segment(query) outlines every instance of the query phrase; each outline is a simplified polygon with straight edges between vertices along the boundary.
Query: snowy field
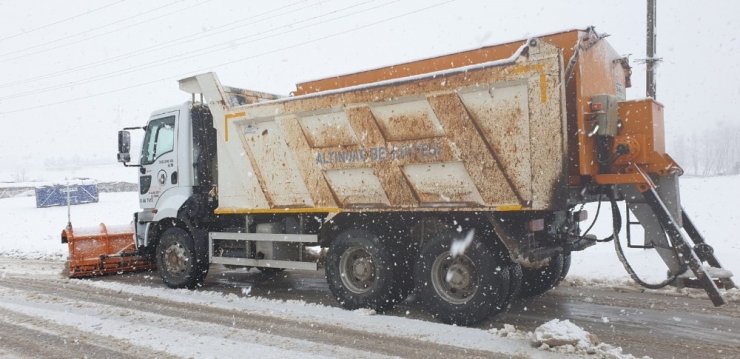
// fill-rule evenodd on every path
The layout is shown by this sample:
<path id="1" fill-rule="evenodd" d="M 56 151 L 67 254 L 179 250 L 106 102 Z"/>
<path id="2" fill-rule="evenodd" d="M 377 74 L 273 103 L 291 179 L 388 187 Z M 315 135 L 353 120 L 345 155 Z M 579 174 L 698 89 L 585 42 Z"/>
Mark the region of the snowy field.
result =
<path id="1" fill-rule="evenodd" d="M 0 199 L 0 217 L 3 221 L 6 232 L 0 241 L 0 255 L 11 256 L 21 258 L 44 259 L 56 259 L 63 260 L 67 254 L 67 246 L 60 243 L 61 233 L 67 222 L 67 207 L 35 208 L 35 196 Z M 96 226 L 100 223 L 110 224 L 126 224 L 132 221 L 134 212 L 138 210 L 138 194 L 134 192 L 123 192 L 119 193 L 99 193 L 99 203 L 94 203 L 71 206 L 72 223 L 77 228 L 85 226 Z"/>
<path id="2" fill-rule="evenodd" d="M 740 176 L 702 178 L 682 178 L 681 183 L 683 205 L 707 240 L 714 248 L 721 263 L 735 273 L 740 273 L 740 242 L 737 238 L 734 228 L 740 220 L 740 214 L 736 207 L 740 200 Z M 66 246 L 60 243 L 60 234 L 67 221 L 67 209 L 63 207 L 36 209 L 34 197 L 17 197 L 0 200 L 0 216 L 5 224 L 4 234 L 0 240 L 0 255 L 39 259 L 63 259 L 66 255 Z M 72 223 L 77 227 L 95 226 L 99 223 L 114 224 L 126 224 L 132 220 L 132 215 L 138 208 L 138 194 L 133 192 L 118 193 L 100 193 L 100 203 L 72 206 Z M 617 257 L 612 243 L 601 243 L 582 252 L 575 252 L 569 278 L 596 281 L 620 281 L 629 279 Z M 640 276 L 656 281 L 665 277 L 666 267 L 652 250 L 626 249 L 627 256 Z M 592 231 L 601 238 L 611 234 L 611 221 L 608 203 L 603 203 L 599 220 Z M 584 223 L 589 224 L 596 212 L 596 205 L 589 205 L 589 219 Z M 626 240 L 622 230 L 622 242 L 626 247 Z"/>

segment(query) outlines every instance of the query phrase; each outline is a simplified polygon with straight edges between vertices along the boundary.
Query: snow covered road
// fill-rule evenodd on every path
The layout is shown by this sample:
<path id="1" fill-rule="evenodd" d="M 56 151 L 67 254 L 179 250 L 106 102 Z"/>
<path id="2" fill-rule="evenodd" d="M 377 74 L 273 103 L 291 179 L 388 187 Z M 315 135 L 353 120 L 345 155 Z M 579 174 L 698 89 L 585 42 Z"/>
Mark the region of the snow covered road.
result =
<path id="1" fill-rule="evenodd" d="M 548 358 L 566 355 L 535 349 L 526 338 L 526 333 L 554 318 L 571 320 L 605 342 L 622 346 L 625 353 L 656 358 L 708 357 L 721 358 L 740 358 L 740 309 L 737 300 L 722 308 L 714 308 L 704 297 L 694 298 L 672 291 L 642 293 L 635 287 L 597 287 L 569 283 L 543 296 L 517 303 L 508 312 L 492 318 L 475 328 L 454 327 L 437 323 L 412 303 L 404 303 L 386 315 L 377 315 L 367 310 L 349 311 L 337 308 L 320 273 L 308 272 L 288 272 L 273 278 L 255 271 L 230 270 L 214 265 L 203 288 L 196 291 L 172 290 L 164 287 L 156 273 L 142 273 L 85 280 L 68 280 L 60 276 L 62 262 L 0 258 L 0 316 L 7 324 L 0 327 L 0 357 L 46 357 L 61 349 L 63 357 L 240 357 L 248 354 L 266 357 L 364 357 L 425 357 L 494 357 Z M 496 334 L 492 328 L 501 328 L 512 323 L 519 330 L 505 337 Z M 628 356 L 611 356 L 603 351 L 590 358 L 623 358 Z"/>
<path id="2" fill-rule="evenodd" d="M 86 355 L 96 357 L 160 357 L 164 356 L 213 358 L 252 356 L 290 358 L 332 357 L 337 358 L 371 358 L 394 357 L 421 358 L 437 357 L 454 358 L 493 358 L 500 357 L 553 358 L 559 355 L 531 347 L 526 341 L 498 337 L 484 330 L 456 327 L 391 316 L 375 316 L 363 311 L 351 311 L 299 302 L 245 298 L 208 291 L 201 292 L 179 291 L 118 283 L 115 277 L 108 277 L 103 281 L 66 280 L 57 274 L 61 268 L 44 262 L 3 259 L 0 284 L 0 316 L 10 325 L 0 326 L 0 353 L 24 357 L 54 356 L 75 357 Z M 43 266 L 49 270 L 36 269 L 33 279 L 21 274 L 23 268 Z M 50 352 L 55 349 L 61 352 L 55 355 Z M 76 351 L 66 351 L 68 346 Z"/>

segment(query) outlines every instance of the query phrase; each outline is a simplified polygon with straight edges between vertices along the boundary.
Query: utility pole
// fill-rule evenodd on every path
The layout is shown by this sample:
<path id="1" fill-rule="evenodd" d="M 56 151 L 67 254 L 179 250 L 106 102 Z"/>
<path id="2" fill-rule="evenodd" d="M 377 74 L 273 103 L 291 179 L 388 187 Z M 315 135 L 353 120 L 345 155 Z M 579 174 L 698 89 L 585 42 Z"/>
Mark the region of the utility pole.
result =
<path id="1" fill-rule="evenodd" d="M 647 38 L 646 45 L 647 43 L 646 72 L 646 93 L 647 97 L 656 98 L 655 70 L 660 59 L 655 58 L 656 46 L 656 4 L 657 0 L 647 0 Z"/>

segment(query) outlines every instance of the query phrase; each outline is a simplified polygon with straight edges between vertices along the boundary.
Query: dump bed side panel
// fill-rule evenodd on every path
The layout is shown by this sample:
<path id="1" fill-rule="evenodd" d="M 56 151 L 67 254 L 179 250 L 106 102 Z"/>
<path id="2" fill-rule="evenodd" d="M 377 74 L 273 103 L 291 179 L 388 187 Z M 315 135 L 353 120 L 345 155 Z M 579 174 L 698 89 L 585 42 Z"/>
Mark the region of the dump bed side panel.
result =
<path id="1" fill-rule="evenodd" d="M 509 58 L 517 50 L 530 39 L 522 39 L 517 41 L 489 46 L 471 50 L 403 63 L 359 72 L 298 83 L 293 94 L 302 95 L 370 83 L 382 80 L 395 79 L 423 74 Z M 585 36 L 588 30 L 578 30 L 574 30 L 559 32 L 548 35 L 539 36 L 538 40 L 543 41 L 562 49 L 564 61 L 566 64 L 573 54 L 579 41 L 579 36 Z"/>
<path id="2" fill-rule="evenodd" d="M 564 207 L 566 152 L 563 65 L 561 50 L 544 42 L 530 47 L 517 60 L 479 65 L 432 74 L 228 109 L 223 120 L 215 119 L 218 135 L 219 185 L 219 213 L 240 213 L 277 211 L 430 210 L 470 209 L 475 210 L 558 209 Z"/>

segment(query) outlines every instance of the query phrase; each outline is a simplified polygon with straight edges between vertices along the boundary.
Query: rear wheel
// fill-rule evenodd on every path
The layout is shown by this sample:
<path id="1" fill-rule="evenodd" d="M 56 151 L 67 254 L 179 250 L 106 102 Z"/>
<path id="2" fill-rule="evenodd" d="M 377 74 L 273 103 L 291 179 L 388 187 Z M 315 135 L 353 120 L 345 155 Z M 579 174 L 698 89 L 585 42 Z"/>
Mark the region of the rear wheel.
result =
<path id="1" fill-rule="evenodd" d="M 523 273 L 522 284 L 520 295 L 521 298 L 526 298 L 542 294 L 558 285 L 561 279 L 561 275 L 563 274 L 564 255 L 560 253 L 550 258 L 548 264 L 543 267 L 535 269 L 525 268 L 522 269 Z"/>
<path id="2" fill-rule="evenodd" d="M 167 286 L 173 288 L 193 288 L 202 284 L 208 270 L 208 263 L 207 258 L 203 258 L 196 253 L 194 241 L 188 232 L 180 228 L 174 227 L 166 230 L 161 237 L 157 249 L 157 264 L 160 275 Z"/>
<path id="3" fill-rule="evenodd" d="M 393 245 L 382 243 L 381 238 L 369 231 L 357 229 L 350 229 L 340 234 L 331 244 L 328 251 L 326 261 L 326 275 L 330 290 L 341 305 L 347 309 L 368 308 L 379 310 L 387 309 L 406 298 L 411 290 L 411 279 L 406 265 L 402 262 L 394 261 Z"/>
<path id="4" fill-rule="evenodd" d="M 508 303 L 507 298 L 509 287 L 509 269 L 495 253 L 483 243 L 475 239 L 464 253 L 453 256 L 450 251 L 452 238 L 450 234 L 443 234 L 426 243 L 423 247 L 415 268 L 415 275 L 419 298 L 429 312 L 443 322 L 461 325 L 470 325 L 478 322 L 493 314 L 503 310 Z"/>

